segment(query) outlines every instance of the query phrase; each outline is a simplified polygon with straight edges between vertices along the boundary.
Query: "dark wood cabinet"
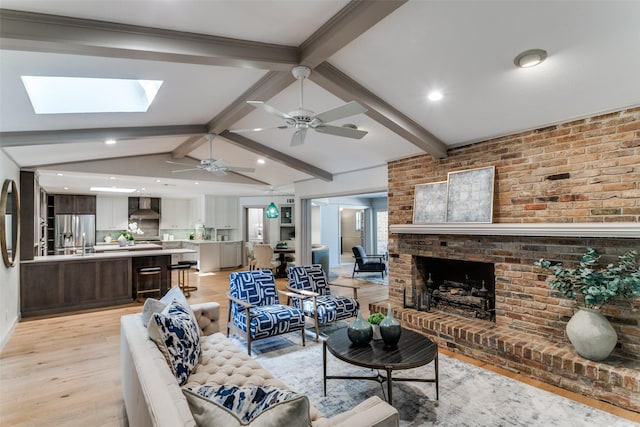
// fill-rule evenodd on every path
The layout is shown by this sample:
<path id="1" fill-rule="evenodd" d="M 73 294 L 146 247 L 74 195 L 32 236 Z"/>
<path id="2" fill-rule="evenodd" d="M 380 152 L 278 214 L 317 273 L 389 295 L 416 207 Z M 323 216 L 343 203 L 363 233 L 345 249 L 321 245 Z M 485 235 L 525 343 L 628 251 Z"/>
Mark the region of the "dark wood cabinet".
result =
<path id="1" fill-rule="evenodd" d="M 21 316 L 26 317 L 50 314 L 130 303 L 132 299 L 132 265 L 131 258 L 102 259 L 86 259 L 79 258 L 67 261 L 21 263 L 21 284 L 20 288 Z"/>
<path id="2" fill-rule="evenodd" d="M 58 194 L 59 195 L 55 195 L 54 206 L 55 214 L 96 214 L 96 196 Z"/>

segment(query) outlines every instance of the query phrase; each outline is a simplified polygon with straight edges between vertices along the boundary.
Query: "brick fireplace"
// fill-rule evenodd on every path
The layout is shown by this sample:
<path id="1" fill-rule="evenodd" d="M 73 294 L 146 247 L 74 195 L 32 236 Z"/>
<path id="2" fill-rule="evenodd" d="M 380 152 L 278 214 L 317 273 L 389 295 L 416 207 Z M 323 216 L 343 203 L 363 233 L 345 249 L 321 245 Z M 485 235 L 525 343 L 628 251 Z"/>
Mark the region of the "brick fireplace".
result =
<path id="1" fill-rule="evenodd" d="M 595 248 L 607 263 L 628 250 L 640 249 L 640 107 L 521 133 L 450 150 L 446 159 L 434 159 L 426 154 L 389 163 L 389 301 L 404 326 L 424 333 L 446 348 L 527 376 L 640 413 L 640 299 L 616 301 L 602 310 L 619 334 L 618 345 L 612 356 L 603 362 L 592 362 L 578 356 L 564 335 L 564 329 L 574 310 L 574 302 L 565 299 L 545 283 L 546 274 L 532 265 L 541 257 L 575 265 L 587 247 Z M 446 180 L 449 172 L 495 165 L 495 188 L 493 224 L 448 224 L 412 225 L 414 185 Z M 478 318 L 474 313 L 460 313 L 437 305 L 428 312 L 402 307 L 413 285 L 426 283 L 423 259 L 440 259 L 493 265 L 494 283 L 485 282 L 495 290 L 493 319 Z M 458 284 L 465 282 L 464 269 L 458 269 L 457 276 L 448 280 Z M 371 311 L 386 311 L 386 303 L 371 305 Z"/>

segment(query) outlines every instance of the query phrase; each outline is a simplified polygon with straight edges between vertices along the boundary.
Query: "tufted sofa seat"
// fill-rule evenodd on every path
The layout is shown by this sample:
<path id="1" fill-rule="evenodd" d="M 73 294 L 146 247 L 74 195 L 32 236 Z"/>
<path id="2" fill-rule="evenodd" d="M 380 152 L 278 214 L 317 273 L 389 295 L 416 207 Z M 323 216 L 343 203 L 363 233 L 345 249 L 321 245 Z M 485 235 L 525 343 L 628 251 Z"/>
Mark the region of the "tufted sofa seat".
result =
<path id="1" fill-rule="evenodd" d="M 127 416 L 130 426 L 140 427 L 153 426 L 167 427 L 196 426 L 187 401 L 176 379 L 157 346 L 149 339 L 140 313 L 121 317 L 121 379 Z M 195 371 L 191 373 L 183 387 L 193 388 L 203 385 L 253 386 L 268 385 L 284 389 L 288 388 L 219 331 L 219 303 L 205 303 L 191 306 L 200 329 L 202 354 Z M 310 405 L 310 418 L 314 427 L 388 427 L 397 426 L 399 421 L 397 411 L 377 396 L 373 396 L 350 410 L 330 418 L 324 418 L 318 410 Z"/>

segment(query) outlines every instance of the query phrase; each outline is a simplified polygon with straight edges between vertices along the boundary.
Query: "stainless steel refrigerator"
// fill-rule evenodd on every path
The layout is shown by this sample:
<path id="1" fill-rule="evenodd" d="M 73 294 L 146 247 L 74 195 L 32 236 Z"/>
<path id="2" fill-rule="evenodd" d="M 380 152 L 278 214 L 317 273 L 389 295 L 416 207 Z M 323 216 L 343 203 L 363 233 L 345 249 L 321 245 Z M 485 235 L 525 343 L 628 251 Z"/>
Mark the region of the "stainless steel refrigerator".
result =
<path id="1" fill-rule="evenodd" d="M 55 255 L 68 254 L 85 253 L 92 252 L 95 244 L 95 215 L 66 214 L 64 215 L 56 215 L 55 222 Z"/>

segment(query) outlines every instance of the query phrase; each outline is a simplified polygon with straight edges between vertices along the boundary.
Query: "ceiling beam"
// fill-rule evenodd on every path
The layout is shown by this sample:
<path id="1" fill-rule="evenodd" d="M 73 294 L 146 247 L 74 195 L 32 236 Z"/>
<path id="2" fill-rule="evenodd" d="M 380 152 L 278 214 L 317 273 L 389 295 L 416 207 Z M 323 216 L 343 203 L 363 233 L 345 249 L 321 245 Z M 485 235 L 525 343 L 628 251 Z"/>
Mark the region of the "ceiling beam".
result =
<path id="1" fill-rule="evenodd" d="M 173 125 L 169 126 L 130 127 L 114 128 L 77 129 L 59 130 L 36 131 L 16 132 L 0 132 L 0 146 L 7 147 L 52 144 L 104 141 L 108 139 L 124 140 L 149 137 L 166 136 L 199 135 L 198 138 L 207 133 L 208 129 L 206 125 Z"/>
<path id="2" fill-rule="evenodd" d="M 248 100 L 253 100 L 266 101 L 283 90 L 296 80 L 289 71 L 285 72 L 273 71 L 269 72 L 234 101 L 208 123 L 208 133 L 219 134 L 226 130 L 239 120 L 256 109 L 245 102 Z M 200 138 L 196 139 L 189 138 L 171 152 L 174 158 L 182 158 L 200 146 L 206 141 Z"/>
<path id="3" fill-rule="evenodd" d="M 198 64 L 288 71 L 299 62 L 298 50 L 294 47 L 177 31 L 100 21 L 4 9 L 0 9 L 0 42 L 2 49 L 67 54 Z"/>
<path id="4" fill-rule="evenodd" d="M 315 68 L 309 77 L 312 81 L 345 101 L 355 100 L 367 106 L 368 110 L 365 114 L 371 118 L 421 149 L 438 159 L 447 157 L 447 146 L 435 136 L 405 115 L 327 62 L 324 62 Z"/>
<path id="5" fill-rule="evenodd" d="M 325 61 L 348 44 L 364 33 L 409 0 L 362 1 L 356 0 L 349 3 L 299 46 L 300 52 L 300 64 L 313 68 Z"/>
<path id="6" fill-rule="evenodd" d="M 267 101 L 295 82 L 295 80 L 290 69 L 285 72 L 273 71 L 269 72 L 247 90 L 208 123 L 210 133 L 218 134 L 226 130 L 238 121 L 256 109 L 246 102 L 250 100 L 261 101 Z"/>
<path id="7" fill-rule="evenodd" d="M 333 176 L 331 173 L 302 161 L 261 144 L 239 134 L 232 133 L 227 130 L 218 135 L 228 140 L 231 143 L 249 151 L 262 155 L 272 160 L 283 164 L 289 167 L 323 180 L 329 182 L 333 180 Z"/>

